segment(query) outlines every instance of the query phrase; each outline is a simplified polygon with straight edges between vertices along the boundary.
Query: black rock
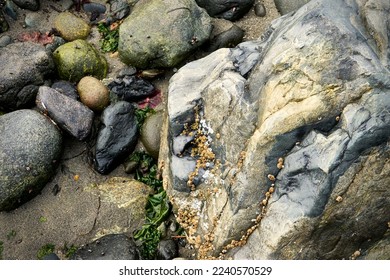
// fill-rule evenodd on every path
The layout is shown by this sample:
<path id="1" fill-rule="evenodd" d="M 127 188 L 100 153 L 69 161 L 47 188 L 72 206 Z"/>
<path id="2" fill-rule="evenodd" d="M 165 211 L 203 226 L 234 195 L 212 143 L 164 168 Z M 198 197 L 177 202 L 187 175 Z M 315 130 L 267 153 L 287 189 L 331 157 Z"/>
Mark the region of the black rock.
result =
<path id="1" fill-rule="evenodd" d="M 72 257 L 72 259 L 79 260 L 139 260 L 139 252 L 137 247 L 134 241 L 123 234 L 111 234 L 102 237 L 95 241 L 79 248 Z"/>
<path id="2" fill-rule="evenodd" d="M 78 100 L 79 97 L 76 86 L 75 84 L 68 81 L 58 81 L 54 83 L 53 83 L 51 87 L 52 88 L 61 93 L 75 100 Z"/>
<path id="3" fill-rule="evenodd" d="M 62 138 L 60 132 L 51 122 L 48 118 L 33 110 L 19 110 L 0 116 L 0 211 L 9 211 L 14 209 L 38 194 L 50 179 L 54 172 L 62 151 Z"/>
<path id="4" fill-rule="evenodd" d="M 93 121 L 94 115 L 93 111 L 81 103 L 47 86 L 40 86 L 36 100 L 36 104 L 41 112 L 46 114 L 62 129 L 82 142 L 90 133 Z"/>
<path id="5" fill-rule="evenodd" d="M 155 93 L 155 89 L 153 85 L 148 81 L 136 76 L 127 76 L 127 75 L 122 78 L 118 78 L 109 84 L 108 87 L 112 93 L 116 94 L 120 99 L 125 101 L 132 102 L 138 101 L 146 98 L 147 97 L 151 96 Z"/>
<path id="6" fill-rule="evenodd" d="M 169 260 L 170 260 L 178 256 L 178 246 L 176 242 L 172 240 L 161 240 L 158 245 L 157 250 L 157 255 L 158 259 Z"/>
<path id="7" fill-rule="evenodd" d="M 33 11 L 37 11 L 38 10 L 40 5 L 40 1 L 38 0 L 12 0 L 15 4 L 19 6 L 20 8 L 29 10 Z"/>
<path id="8" fill-rule="evenodd" d="M 138 132 L 137 120 L 135 114 L 135 109 L 133 105 L 125 101 L 119 101 L 119 102 L 112 104 L 105 109 L 102 114 L 102 119 L 103 127 L 99 132 L 97 137 L 95 161 L 95 168 L 99 173 L 106 174 L 110 172 L 122 162 L 134 149 L 137 142 Z"/>
<path id="9" fill-rule="evenodd" d="M 219 34 L 214 38 L 211 40 L 210 45 L 207 51 L 212 52 L 220 48 L 229 48 L 234 47 L 238 44 L 241 43 L 245 33 L 244 30 L 239 27 L 235 25 L 234 24 L 231 28 Z"/>
<path id="10" fill-rule="evenodd" d="M 254 7 L 255 15 L 259 17 L 265 17 L 266 15 L 266 9 L 264 5 L 265 4 L 260 3 L 256 3 Z"/>
<path id="11" fill-rule="evenodd" d="M 255 1 L 253 0 L 196 0 L 198 5 L 206 10 L 210 16 L 214 17 L 227 19 L 232 21 L 237 20 L 244 16 L 252 7 Z"/>

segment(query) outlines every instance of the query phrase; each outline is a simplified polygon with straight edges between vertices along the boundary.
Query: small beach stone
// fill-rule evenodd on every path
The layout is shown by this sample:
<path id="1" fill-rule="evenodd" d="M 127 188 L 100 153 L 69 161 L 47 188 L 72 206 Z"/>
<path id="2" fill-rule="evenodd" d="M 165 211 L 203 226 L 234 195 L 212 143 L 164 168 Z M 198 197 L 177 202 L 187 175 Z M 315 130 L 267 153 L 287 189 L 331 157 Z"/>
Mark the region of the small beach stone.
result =
<path id="1" fill-rule="evenodd" d="M 159 259 L 166 260 L 170 260 L 175 258 L 178 257 L 178 247 L 175 241 L 171 240 L 161 240 L 158 245 L 157 250 L 157 254 Z"/>
<path id="2" fill-rule="evenodd" d="M 140 138 L 146 150 L 153 158 L 158 159 L 159 152 L 160 146 L 160 133 L 163 121 L 163 115 L 162 111 L 159 111 L 147 117 L 141 129 Z"/>
<path id="3" fill-rule="evenodd" d="M 90 76 L 86 76 L 81 79 L 78 84 L 77 87 L 81 102 L 92 110 L 98 112 L 102 111 L 106 107 L 108 106 L 110 101 L 108 88 L 99 80 L 95 78 Z"/>
<path id="4" fill-rule="evenodd" d="M 73 41 L 77 39 L 86 39 L 90 32 L 90 26 L 85 21 L 80 18 L 69 12 L 64 12 L 59 14 L 56 18 L 54 22 L 54 26 L 65 40 L 69 41 Z"/>
<path id="5" fill-rule="evenodd" d="M 263 3 L 256 3 L 254 7 L 255 15 L 259 17 L 265 17 L 266 15 L 266 9 Z"/>
<path id="6" fill-rule="evenodd" d="M 0 48 L 3 47 L 4 47 L 11 43 L 12 42 L 12 38 L 10 36 L 6 35 L 5 35 L 1 37 L 0 38 Z"/>
<path id="7" fill-rule="evenodd" d="M 48 116 L 53 119 L 58 126 L 65 131 L 76 138 L 81 141 L 85 139 L 89 134 L 91 130 L 94 114 L 90 109 L 81 103 L 53 89 L 46 86 L 41 86 L 37 95 L 36 104 L 41 112 L 47 113 Z"/>

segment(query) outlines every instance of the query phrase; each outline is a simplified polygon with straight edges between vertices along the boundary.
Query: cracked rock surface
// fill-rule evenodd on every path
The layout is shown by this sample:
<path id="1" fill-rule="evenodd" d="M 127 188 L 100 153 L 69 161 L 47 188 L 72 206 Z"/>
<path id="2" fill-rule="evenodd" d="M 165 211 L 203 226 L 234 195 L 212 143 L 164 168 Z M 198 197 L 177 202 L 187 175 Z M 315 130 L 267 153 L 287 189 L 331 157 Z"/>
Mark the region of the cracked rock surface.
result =
<path id="1" fill-rule="evenodd" d="M 237 259 L 349 259 L 358 249 L 362 257 L 369 255 L 370 249 L 384 243 L 390 212 L 390 183 L 388 159 L 390 128 L 390 116 L 389 27 L 381 23 L 389 20 L 389 1 L 327 1 L 315 0 L 293 13 L 288 14 L 274 21 L 268 31 L 258 40 L 242 43 L 233 49 L 220 49 L 205 58 L 186 64 L 170 79 L 165 135 L 160 153 L 161 163 L 164 167 L 164 180 L 178 217 L 198 252 L 197 258 L 231 257 Z"/>

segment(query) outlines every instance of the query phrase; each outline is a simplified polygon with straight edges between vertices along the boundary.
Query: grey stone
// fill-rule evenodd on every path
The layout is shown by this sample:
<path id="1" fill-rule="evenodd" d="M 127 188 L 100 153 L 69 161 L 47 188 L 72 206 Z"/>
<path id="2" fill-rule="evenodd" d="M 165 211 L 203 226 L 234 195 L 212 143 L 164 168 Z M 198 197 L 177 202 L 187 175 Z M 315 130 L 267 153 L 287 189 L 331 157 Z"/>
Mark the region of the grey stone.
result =
<path id="1" fill-rule="evenodd" d="M 178 246 L 176 242 L 172 240 L 162 240 L 158 243 L 157 250 L 157 256 L 159 259 L 166 260 L 171 260 L 178 256 Z"/>
<path id="2" fill-rule="evenodd" d="M 240 259 L 349 259 L 357 249 L 367 250 L 373 246 L 364 242 L 370 238 L 375 242 L 384 238 L 389 211 L 388 176 L 388 141 L 390 134 L 390 86 L 387 36 L 390 30 L 379 22 L 389 21 L 389 15 L 383 12 L 388 8 L 387 0 L 377 1 L 374 6 L 356 1 L 313 0 L 302 9 L 273 21 L 271 27 L 256 41 L 240 43 L 235 49 L 219 49 L 206 57 L 183 66 L 170 80 L 167 109 L 167 120 L 164 126 L 159 159 L 164 163 L 163 176 L 175 210 L 182 221 L 195 215 L 198 219 L 197 228 L 181 222 L 188 235 L 188 241 L 198 247 L 198 258 L 221 257 Z M 384 193 L 377 197 L 373 189 L 380 190 Z"/>
<path id="3" fill-rule="evenodd" d="M 46 86 L 41 86 L 37 95 L 36 104 L 40 111 L 48 115 L 60 128 L 80 141 L 85 140 L 89 135 L 91 130 L 94 114 L 92 110 L 91 110 L 80 102 L 57 91 L 56 90 Z"/>
<path id="4" fill-rule="evenodd" d="M 0 53 L 0 59 L 2 67 L 0 69 L 0 110 L 11 111 L 20 108 L 25 108 L 34 104 L 35 99 L 39 86 L 44 84 L 46 76 L 54 71 L 54 64 L 50 53 L 41 45 L 29 42 L 22 43 L 16 43 L 10 44 L 3 48 Z"/>
<path id="5" fill-rule="evenodd" d="M 5 35 L 1 37 L 0 38 L 0 48 L 4 47 L 8 45 L 12 42 L 12 38 L 10 36 L 6 35 Z"/>
<path id="6" fill-rule="evenodd" d="M 25 22 L 26 26 L 32 28 L 37 29 L 39 30 L 41 26 L 41 23 L 43 19 L 43 16 L 46 16 L 39 13 L 33 12 L 28 12 L 30 13 L 26 13 L 25 18 Z"/>
<path id="7" fill-rule="evenodd" d="M 274 0 L 276 8 L 280 13 L 282 15 L 295 11 L 301 7 L 311 1 L 309 0 Z"/>
<path id="8" fill-rule="evenodd" d="M 112 171 L 116 167 L 121 164 L 124 159 L 134 150 L 138 139 L 138 130 L 137 121 L 135 115 L 135 109 L 133 105 L 125 101 L 119 101 L 119 102 L 109 105 L 103 112 L 101 117 L 103 126 L 99 131 L 96 144 L 95 164 L 95 168 L 99 173 L 106 174 Z"/>
<path id="9" fill-rule="evenodd" d="M 79 248 L 72 257 L 72 259 L 79 260 L 139 260 L 139 251 L 134 241 L 125 235 L 123 234 L 109 234 Z"/>
<path id="10" fill-rule="evenodd" d="M 205 11 L 197 6 L 193 1 L 187 0 L 170 0 L 166 1 L 152 0 L 140 0 L 134 7 L 132 12 L 120 26 L 119 35 L 119 43 L 118 50 L 120 58 L 123 62 L 138 68 L 149 68 L 172 67 L 178 64 L 194 50 L 206 41 L 209 37 L 211 30 L 210 18 Z"/>
<path id="11" fill-rule="evenodd" d="M 196 0 L 197 4 L 202 8 L 206 9 L 210 16 L 214 17 L 223 18 L 229 20 L 233 20 L 231 21 L 237 20 L 244 16 L 252 7 L 255 1 L 253 0 L 232 0 L 234 1 L 228 0 L 229 1 L 223 0 Z"/>
<path id="12" fill-rule="evenodd" d="M 52 176 L 59 159 L 62 149 L 62 138 L 60 133 L 56 127 L 52 124 L 48 118 L 33 110 L 19 110 L 0 116 L 0 211 L 10 211 L 36 196 L 42 189 Z"/>

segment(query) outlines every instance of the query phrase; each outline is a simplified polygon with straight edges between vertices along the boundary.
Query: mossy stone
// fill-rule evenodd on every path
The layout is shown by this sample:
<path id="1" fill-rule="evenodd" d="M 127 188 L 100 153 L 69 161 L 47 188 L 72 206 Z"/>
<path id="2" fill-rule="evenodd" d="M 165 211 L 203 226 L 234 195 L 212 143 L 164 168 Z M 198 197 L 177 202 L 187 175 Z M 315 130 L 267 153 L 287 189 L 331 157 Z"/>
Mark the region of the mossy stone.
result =
<path id="1" fill-rule="evenodd" d="M 82 19 L 69 12 L 64 12 L 59 14 L 56 18 L 54 22 L 54 26 L 65 40 L 72 41 L 78 39 L 86 39 L 89 34 L 91 29 L 89 25 Z"/>
<path id="2" fill-rule="evenodd" d="M 59 47 L 54 51 L 53 56 L 60 79 L 77 82 L 85 76 L 93 76 L 99 79 L 103 79 L 107 75 L 108 67 L 106 59 L 90 44 L 84 40 L 79 39 L 72 42 L 67 43 Z"/>

